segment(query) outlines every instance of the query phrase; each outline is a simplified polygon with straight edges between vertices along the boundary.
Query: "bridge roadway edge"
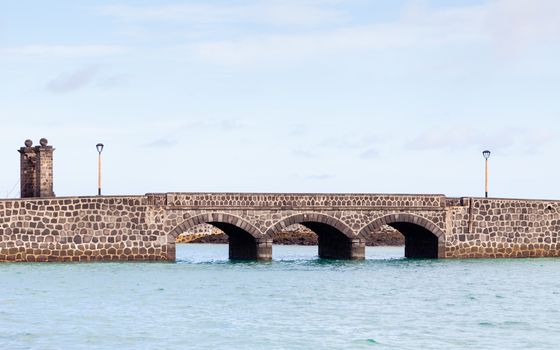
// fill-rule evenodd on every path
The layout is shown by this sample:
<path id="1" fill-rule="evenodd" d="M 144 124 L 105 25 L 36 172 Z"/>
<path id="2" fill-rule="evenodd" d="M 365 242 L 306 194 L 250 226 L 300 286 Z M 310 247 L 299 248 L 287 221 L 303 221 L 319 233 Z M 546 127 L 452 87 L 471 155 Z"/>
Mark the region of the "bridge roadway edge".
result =
<path id="1" fill-rule="evenodd" d="M 57 197 L 52 198 L 0 199 L 0 262 L 87 261 L 175 261 L 175 236 L 187 227 L 185 223 L 196 216 L 217 223 L 225 221 L 224 216 L 241 218 L 239 222 L 228 221 L 224 223 L 253 233 L 256 244 L 247 257 L 265 260 L 272 258 L 272 234 L 289 224 L 302 222 L 328 232 L 330 227 L 347 237 L 331 244 L 331 249 L 325 257 L 334 257 L 337 249 L 346 250 L 339 258 L 363 258 L 363 233 L 385 224 L 403 227 L 417 227 L 430 232 L 437 238 L 437 258 L 448 258 L 560 257 L 558 234 L 560 227 L 560 202 L 552 200 L 490 199 L 469 197 L 451 198 L 440 195 L 352 194 L 282 194 L 232 193 L 165 193 L 134 196 Z M 347 241 L 355 247 L 350 250 Z"/>

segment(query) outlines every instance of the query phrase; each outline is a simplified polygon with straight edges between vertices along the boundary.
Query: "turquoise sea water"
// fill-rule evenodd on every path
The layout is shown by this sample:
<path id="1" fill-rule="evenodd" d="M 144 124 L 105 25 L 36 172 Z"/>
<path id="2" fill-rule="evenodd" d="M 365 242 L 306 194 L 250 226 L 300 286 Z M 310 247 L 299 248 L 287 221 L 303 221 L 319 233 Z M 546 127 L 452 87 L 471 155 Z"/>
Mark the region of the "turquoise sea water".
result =
<path id="1" fill-rule="evenodd" d="M 0 264 L 0 349 L 353 349 L 558 349 L 560 345 L 560 259 L 478 260 L 406 260 L 402 248 L 367 248 L 367 261 L 321 261 L 316 256 L 317 247 L 274 246 L 274 261 L 267 263 L 227 261 L 227 245 L 177 245 L 178 263 L 138 263 Z"/>

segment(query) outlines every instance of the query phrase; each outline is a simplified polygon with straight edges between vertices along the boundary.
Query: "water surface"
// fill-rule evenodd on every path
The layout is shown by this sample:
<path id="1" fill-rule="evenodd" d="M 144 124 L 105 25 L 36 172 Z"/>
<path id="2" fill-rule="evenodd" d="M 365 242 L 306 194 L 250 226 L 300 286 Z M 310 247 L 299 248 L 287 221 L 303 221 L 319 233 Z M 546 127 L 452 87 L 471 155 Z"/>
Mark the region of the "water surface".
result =
<path id="1" fill-rule="evenodd" d="M 270 262 L 231 262 L 227 260 L 227 245 L 177 245 L 178 263 L 32 263 L 0 264 L 0 349 L 153 349 L 490 349 L 558 349 L 560 336 L 560 259 L 444 260 L 408 260 L 403 258 L 403 248 L 381 247 L 366 249 L 367 261 L 323 261 L 316 257 L 317 247 L 274 246 L 274 260 Z"/>

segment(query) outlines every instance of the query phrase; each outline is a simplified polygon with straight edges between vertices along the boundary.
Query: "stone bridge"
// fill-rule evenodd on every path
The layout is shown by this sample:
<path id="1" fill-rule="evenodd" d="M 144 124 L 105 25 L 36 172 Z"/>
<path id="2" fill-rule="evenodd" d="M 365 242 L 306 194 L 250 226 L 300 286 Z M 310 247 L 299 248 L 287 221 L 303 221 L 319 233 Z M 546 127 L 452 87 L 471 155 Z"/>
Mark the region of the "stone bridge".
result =
<path id="1" fill-rule="evenodd" d="M 471 198 L 449 198 L 442 195 L 338 194 L 262 194 L 240 193 L 166 193 L 137 196 L 111 196 L 8 199 L 0 201 L 0 261 L 16 261 L 175 260 L 175 242 L 178 235 L 198 225 L 210 224 L 224 231 L 229 237 L 229 256 L 233 259 L 269 260 L 272 256 L 272 244 L 274 235 L 288 226 L 298 224 L 306 226 L 318 235 L 318 250 L 320 258 L 363 259 L 365 250 L 364 234 L 374 232 L 384 225 L 390 225 L 405 236 L 405 256 L 413 258 L 478 258 L 558 256 L 560 251 L 558 236 L 560 229 L 560 201 Z"/>

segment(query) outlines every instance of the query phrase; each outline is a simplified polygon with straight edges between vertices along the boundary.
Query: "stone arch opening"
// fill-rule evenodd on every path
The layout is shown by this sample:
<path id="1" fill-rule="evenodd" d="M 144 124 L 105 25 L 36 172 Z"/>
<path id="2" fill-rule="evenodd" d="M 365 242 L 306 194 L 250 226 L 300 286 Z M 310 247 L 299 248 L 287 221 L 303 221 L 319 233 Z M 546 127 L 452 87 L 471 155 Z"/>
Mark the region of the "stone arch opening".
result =
<path id="1" fill-rule="evenodd" d="M 281 220 L 275 224 L 267 231 L 266 235 L 271 242 L 274 237 L 274 235 L 293 225 L 302 225 L 315 233 L 318 237 L 318 254 L 320 258 L 335 259 L 365 259 L 365 242 L 355 235 L 353 231 L 345 224 L 341 221 L 328 215 L 313 213 L 303 213 L 287 217 Z"/>
<path id="2" fill-rule="evenodd" d="M 391 214 L 376 220 L 365 227 L 361 230 L 359 235 L 363 237 L 368 233 L 375 232 L 379 232 L 385 224 L 397 230 L 404 236 L 405 250 L 405 258 L 438 258 L 443 256 L 445 234 L 434 223 L 424 218 L 411 214 Z"/>
<path id="3" fill-rule="evenodd" d="M 221 230 L 216 227 L 209 224 L 201 224 L 180 233 L 177 237 L 176 243 L 207 243 L 228 244 L 229 242 L 228 236 Z"/>
<path id="4" fill-rule="evenodd" d="M 182 233 L 196 226 L 206 224 L 213 226 L 225 233 L 228 237 L 229 255 L 229 259 L 240 260 L 270 260 L 272 256 L 272 242 L 267 239 L 258 229 L 248 222 L 241 218 L 230 214 L 220 213 L 210 213 L 193 216 L 174 228 L 168 236 L 168 249 L 174 255 L 169 258 L 175 260 L 175 247 L 177 236 Z"/>

